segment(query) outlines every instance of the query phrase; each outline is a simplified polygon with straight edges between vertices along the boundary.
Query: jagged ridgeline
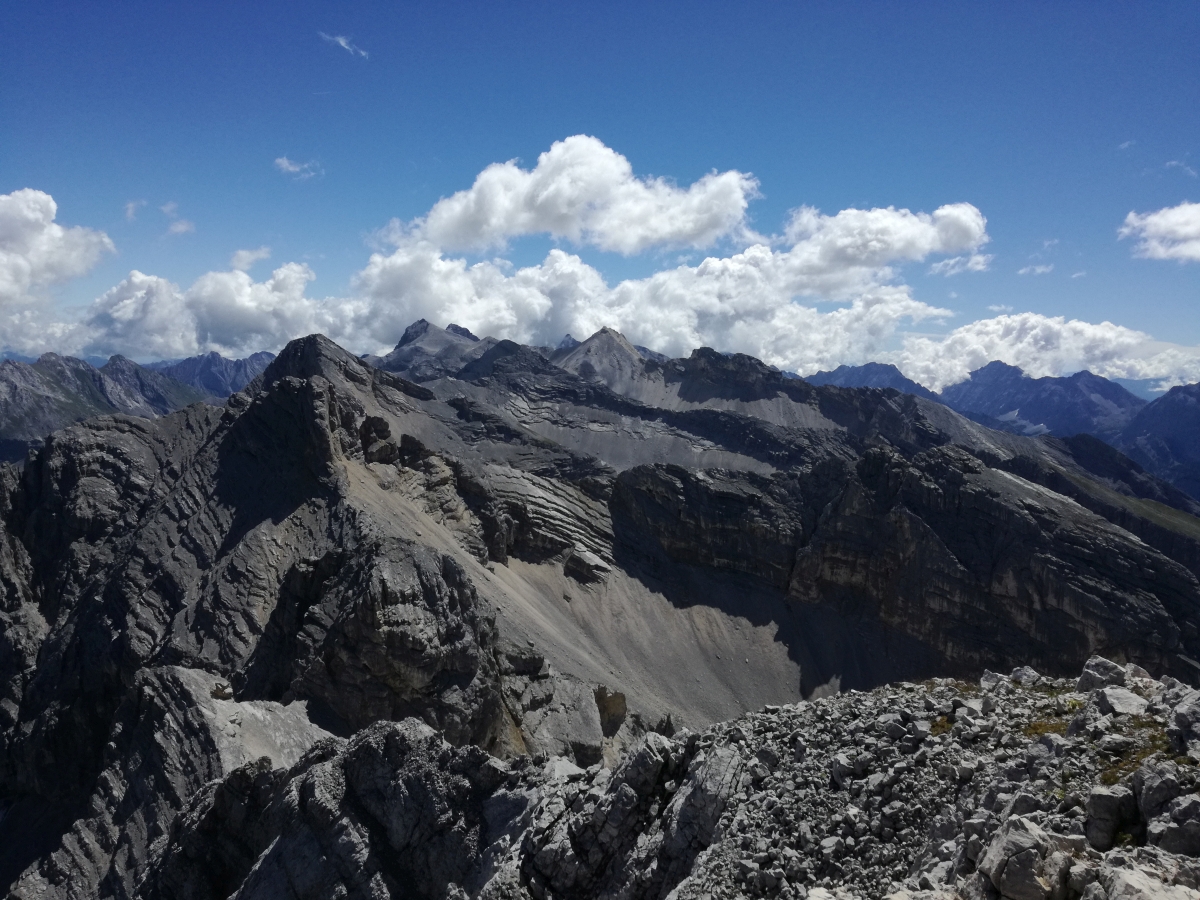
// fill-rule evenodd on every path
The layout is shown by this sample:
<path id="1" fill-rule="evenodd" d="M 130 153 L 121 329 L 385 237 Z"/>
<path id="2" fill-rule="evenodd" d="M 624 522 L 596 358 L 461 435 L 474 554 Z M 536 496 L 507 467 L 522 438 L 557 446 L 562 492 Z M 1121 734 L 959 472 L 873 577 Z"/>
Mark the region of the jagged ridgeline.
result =
<path id="1" fill-rule="evenodd" d="M 470 896 L 515 897 L 666 896 L 716 837 L 721 811 L 686 826 L 661 819 L 686 779 L 700 808 L 727 778 L 739 791 L 754 786 L 715 749 L 698 757 L 692 733 L 749 711 L 858 688 L 1031 665 L 1049 676 L 1075 674 L 1095 652 L 1192 684 L 1200 654 L 1200 507 L 1094 438 L 1030 438 L 989 430 L 936 402 L 890 390 L 807 385 L 747 357 L 702 350 L 673 361 L 640 350 L 606 329 L 581 344 L 543 351 L 420 322 L 387 357 L 358 359 L 319 335 L 293 342 L 224 407 L 196 404 L 156 419 L 105 415 L 58 432 L 0 478 L 4 528 L 0 550 L 0 875 L 19 897 L 165 897 Z M 579 878 L 533 872 L 520 854 L 568 809 L 588 812 L 597 840 Z M 668 857 L 631 856 L 625 818 L 637 807 L 675 843 Z M 532 825 L 527 784 L 555 777 L 574 786 L 544 825 Z M 650 875 L 625 883 L 611 873 L 635 860 Z M 737 890 L 782 891 L 757 875 Z"/>

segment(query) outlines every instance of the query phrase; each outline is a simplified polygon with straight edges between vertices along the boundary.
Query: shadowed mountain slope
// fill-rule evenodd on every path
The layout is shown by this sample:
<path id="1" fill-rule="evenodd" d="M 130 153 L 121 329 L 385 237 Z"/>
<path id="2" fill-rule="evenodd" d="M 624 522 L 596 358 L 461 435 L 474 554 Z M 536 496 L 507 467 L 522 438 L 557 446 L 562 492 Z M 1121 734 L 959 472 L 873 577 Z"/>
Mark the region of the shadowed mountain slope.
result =
<path id="1" fill-rule="evenodd" d="M 850 366 L 842 365 L 831 371 L 821 371 L 809 376 L 805 376 L 804 380 L 815 385 L 829 385 L 843 387 L 866 387 L 891 388 L 933 400 L 939 399 L 936 394 L 905 376 L 894 365 L 870 362 L 859 366 Z"/>
<path id="2" fill-rule="evenodd" d="M 1127 426 L 1114 439 L 1114 444 L 1150 472 L 1195 497 L 1200 497 L 1200 383 L 1173 388 L 1160 398 L 1143 407 Z"/>

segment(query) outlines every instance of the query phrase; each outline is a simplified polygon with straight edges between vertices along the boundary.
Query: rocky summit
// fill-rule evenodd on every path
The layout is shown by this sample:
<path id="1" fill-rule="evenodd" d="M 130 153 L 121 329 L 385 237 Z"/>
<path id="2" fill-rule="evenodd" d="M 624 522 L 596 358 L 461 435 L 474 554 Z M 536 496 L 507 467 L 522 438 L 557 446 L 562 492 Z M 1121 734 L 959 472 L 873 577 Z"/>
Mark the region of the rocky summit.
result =
<path id="1" fill-rule="evenodd" d="M 675 361 L 641 351 L 610 330 L 552 352 L 417 322 L 389 356 L 359 359 L 318 334 L 291 343 L 222 408 L 198 403 L 162 417 L 99 416 L 52 434 L 0 479 L 0 876 L 14 898 L 406 897 L 441 898 L 877 897 L 909 890 L 983 897 L 1199 897 L 1190 855 L 1200 824 L 1192 767 L 1199 754 L 1200 505 L 1094 438 L 1027 437 L 990 430 L 936 402 L 887 389 L 808 385 L 749 358 L 702 349 Z"/>

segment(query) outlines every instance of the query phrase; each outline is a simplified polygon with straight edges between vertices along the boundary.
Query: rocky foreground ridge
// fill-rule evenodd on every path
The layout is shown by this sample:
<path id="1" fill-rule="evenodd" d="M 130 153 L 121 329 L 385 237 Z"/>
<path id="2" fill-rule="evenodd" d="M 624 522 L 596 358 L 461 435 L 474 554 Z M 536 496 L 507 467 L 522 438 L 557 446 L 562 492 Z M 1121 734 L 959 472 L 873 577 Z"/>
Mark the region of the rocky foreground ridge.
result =
<path id="1" fill-rule="evenodd" d="M 701 350 L 681 361 L 646 358 L 611 331 L 550 354 L 423 325 L 384 370 L 317 336 L 295 341 L 223 409 L 201 404 L 155 419 L 106 415 L 53 434 L 23 464 L 0 469 L 0 873 L 15 897 L 254 896 L 475 896 L 662 896 L 719 863 L 725 813 L 771 802 L 758 788 L 781 766 L 795 764 L 816 803 L 840 753 L 879 738 L 853 704 L 902 716 L 873 763 L 848 755 L 838 785 L 911 775 L 957 804 L 960 758 L 941 737 L 959 726 L 981 766 L 967 782 L 1006 769 L 991 751 L 990 718 L 1021 747 L 1028 738 L 993 709 L 954 713 L 975 694 L 960 686 L 845 693 L 1029 665 L 1053 677 L 1073 675 L 1096 653 L 1121 661 L 1124 687 L 1159 705 L 1135 715 L 1166 715 L 1200 668 L 1200 507 L 1096 440 L 1033 439 L 991 431 L 938 404 L 889 390 L 818 387 L 784 378 L 756 360 Z M 823 869 L 810 860 L 791 873 L 766 847 L 738 845 L 713 883 L 744 869 L 739 891 L 816 887 L 825 877 L 870 895 L 908 877 L 906 855 Z M 872 831 L 876 782 L 856 806 L 867 819 L 834 836 L 815 812 L 795 820 L 799 855 L 832 836 L 831 861 Z M 932 806 L 884 823 L 915 854 Z M 989 695 L 999 704 L 1027 694 L 999 680 Z M 713 726 L 770 706 L 765 718 Z"/>
<path id="2" fill-rule="evenodd" d="M 1200 893 L 1200 691 L 1096 656 L 1077 680 L 1045 678 L 1025 667 L 1005 677 L 987 672 L 977 685 L 937 678 L 766 709 L 701 731 L 642 737 L 614 763 L 581 768 L 564 757 L 522 756 L 502 761 L 473 746 L 456 748 L 418 719 L 376 723 L 347 740 L 294 730 L 293 743 L 311 745 L 283 760 L 263 755 L 203 784 L 152 841 L 135 877 L 107 884 L 114 894 L 151 898 L 466 897 L 511 900 L 558 898 L 835 898 L 1071 900 L 1194 900 Z M 85 895 L 62 874 L 57 855 L 18 882 L 13 897 Z M 253 705 L 225 719 L 199 694 L 195 728 L 217 734 L 240 716 L 244 727 L 255 727 Z"/>

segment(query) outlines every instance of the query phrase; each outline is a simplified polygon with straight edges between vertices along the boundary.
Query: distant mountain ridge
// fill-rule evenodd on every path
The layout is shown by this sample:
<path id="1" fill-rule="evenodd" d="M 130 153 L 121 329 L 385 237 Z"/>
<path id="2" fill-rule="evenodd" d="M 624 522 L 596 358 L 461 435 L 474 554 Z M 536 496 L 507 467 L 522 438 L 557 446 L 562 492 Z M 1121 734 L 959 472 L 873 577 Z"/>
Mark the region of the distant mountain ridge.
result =
<path id="1" fill-rule="evenodd" d="M 943 403 L 962 415 L 991 428 L 1025 436 L 1050 435 L 1064 438 L 1082 434 L 1097 437 L 1126 455 L 1138 467 L 1194 497 L 1200 497 L 1200 384 L 1176 387 L 1152 402 L 1136 395 L 1118 383 L 1084 370 L 1068 376 L 1032 378 L 1015 366 L 995 361 L 971 372 L 969 378 L 935 394 L 904 376 L 895 366 L 875 363 L 841 367 L 829 372 L 819 372 L 804 379 L 812 384 L 851 387 L 888 387 Z"/>
<path id="2" fill-rule="evenodd" d="M 939 400 L 938 395 L 905 376 L 895 365 L 870 362 L 859 366 L 849 366 L 843 365 L 831 371 L 820 371 L 802 379 L 814 385 L 829 385 L 843 387 L 864 387 L 891 388 L 933 400 Z"/>
<path id="3" fill-rule="evenodd" d="M 226 398 L 244 388 L 247 384 L 264 371 L 275 357 L 274 353 L 259 351 L 243 359 L 230 360 L 215 352 L 183 359 L 146 363 L 145 368 L 160 372 L 213 398 Z"/>
<path id="4" fill-rule="evenodd" d="M 114 356 L 100 369 L 80 359 L 47 353 L 31 364 L 9 359 L 0 364 L 0 460 L 23 459 L 30 447 L 39 444 L 48 433 L 98 415 L 123 413 L 150 418 L 164 415 L 205 399 L 203 393 L 163 373 L 141 366 L 122 356 Z"/>
<path id="5" fill-rule="evenodd" d="M 874 362 L 814 373 L 799 380 L 815 386 L 892 389 L 943 405 L 985 427 L 1025 436 L 1051 435 L 1064 438 L 1082 434 L 1100 438 L 1146 471 L 1194 497 L 1200 496 L 1200 385 L 1182 386 L 1151 402 L 1137 396 L 1118 383 L 1086 371 L 1063 377 L 1030 377 L 1017 367 L 995 361 L 971 372 L 967 379 L 936 394 L 908 377 L 894 365 Z M 139 365 L 119 355 L 98 367 L 84 360 L 49 353 L 30 363 L 10 354 L 0 365 L 0 458 L 17 459 L 50 431 L 90 417 L 117 412 L 154 417 L 204 399 L 223 399 L 243 389 L 267 369 L 275 354 L 259 352 L 235 361 L 215 353 Z M 672 405 L 681 362 L 632 343 L 612 329 L 602 329 L 583 342 L 567 334 L 556 347 L 523 348 L 542 355 L 549 364 L 643 402 Z M 422 318 L 409 326 L 393 350 L 382 356 L 364 355 L 363 361 L 418 383 L 449 377 L 477 377 L 473 365 L 501 342 L 452 323 L 442 328 Z M 783 380 L 797 379 L 790 373 L 781 373 Z"/>
<path id="6" fill-rule="evenodd" d="M 1167 481 L 1194 497 L 1200 497 L 1200 383 L 1173 387 L 1160 398 L 1144 406 L 1111 443 L 1154 475 Z"/>
<path id="7" fill-rule="evenodd" d="M 1015 432 L 1028 434 L 1049 433 L 1062 436 L 1084 433 L 1111 438 L 1120 432 L 1147 403 L 1118 384 L 1085 370 L 1069 376 L 1032 378 L 1017 367 L 994 361 L 972 372 L 966 381 L 947 387 L 941 392 L 940 399 L 956 411 L 982 413 L 1009 424 Z"/>
<path id="8" fill-rule="evenodd" d="M 418 382 L 427 381 L 452 375 L 498 343 L 495 338 L 478 338 L 467 329 L 452 323 L 444 329 L 421 318 L 408 327 L 394 349 L 384 356 L 367 356 L 363 359 L 372 365 L 390 372 L 403 373 L 405 377 Z"/>

